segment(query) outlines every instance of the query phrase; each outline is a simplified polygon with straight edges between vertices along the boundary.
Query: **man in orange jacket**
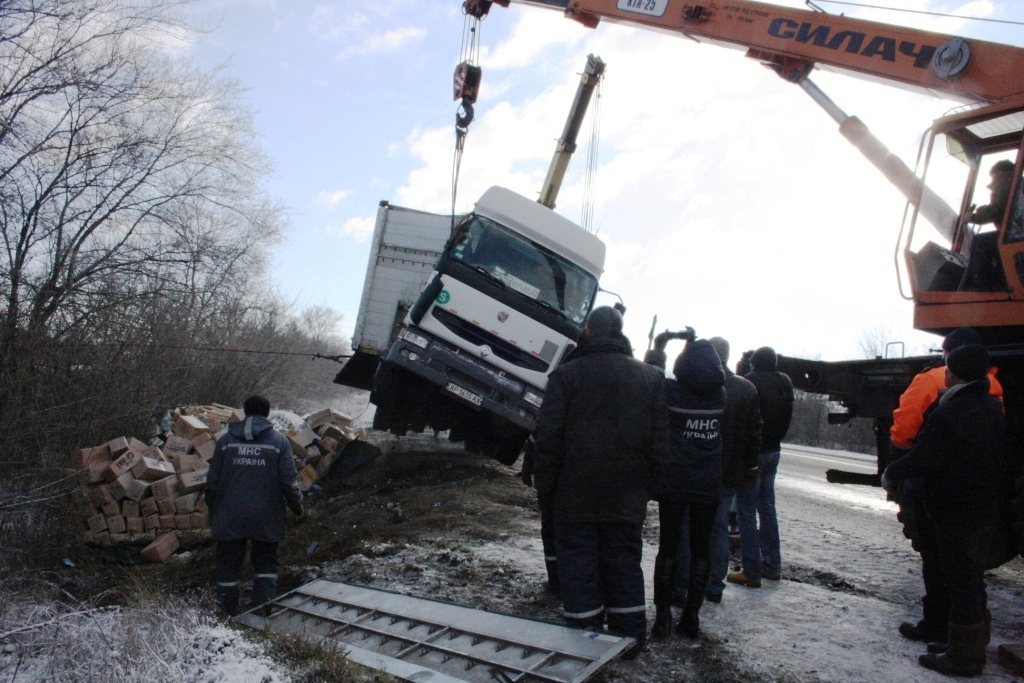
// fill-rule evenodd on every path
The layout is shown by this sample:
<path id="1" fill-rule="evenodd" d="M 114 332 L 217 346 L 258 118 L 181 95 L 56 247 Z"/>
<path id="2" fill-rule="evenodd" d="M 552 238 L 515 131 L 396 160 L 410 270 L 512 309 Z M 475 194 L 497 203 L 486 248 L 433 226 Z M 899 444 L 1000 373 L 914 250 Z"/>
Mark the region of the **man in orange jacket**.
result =
<path id="1" fill-rule="evenodd" d="M 922 480 L 909 478 L 902 485 L 900 491 L 902 505 L 916 523 L 916 539 L 922 559 L 922 576 L 925 588 L 923 600 L 923 617 L 918 623 L 902 622 L 898 631 L 908 639 L 925 642 L 946 642 L 951 599 L 945 583 L 945 575 L 940 565 L 934 526 L 924 507 Z M 899 405 L 893 413 L 893 425 L 889 431 L 894 461 L 910 450 L 924 422 L 926 414 L 945 390 L 945 365 L 939 365 L 918 373 L 900 398 Z M 955 349 L 969 345 L 982 345 L 981 336 L 972 328 L 958 328 L 947 335 L 942 342 L 943 360 Z M 990 394 L 1002 400 L 1002 388 L 996 377 L 997 368 L 993 367 L 988 371 Z"/>

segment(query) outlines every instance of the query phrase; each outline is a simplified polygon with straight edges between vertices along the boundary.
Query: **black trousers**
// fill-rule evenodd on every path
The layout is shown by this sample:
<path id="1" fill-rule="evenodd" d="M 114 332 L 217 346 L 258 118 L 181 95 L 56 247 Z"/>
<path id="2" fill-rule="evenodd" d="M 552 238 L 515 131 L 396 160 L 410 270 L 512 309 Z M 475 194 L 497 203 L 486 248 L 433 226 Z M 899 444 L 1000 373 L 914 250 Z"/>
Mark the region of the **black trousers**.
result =
<path id="1" fill-rule="evenodd" d="M 606 618 L 610 631 L 635 638 L 640 644 L 646 640 L 646 610 L 643 572 L 641 567 L 642 547 L 642 523 L 609 523 L 569 524 L 556 522 L 554 526 L 559 578 L 565 618 L 569 625 L 601 631 Z"/>
<path id="2" fill-rule="evenodd" d="M 718 506 L 718 503 L 683 503 L 659 502 L 660 537 L 658 554 L 655 565 L 654 600 L 656 606 L 664 608 L 671 604 L 677 557 L 683 523 L 688 519 L 690 552 L 690 567 L 688 593 L 688 601 L 699 607 L 705 594 L 710 575 L 710 546 L 711 532 Z"/>
<path id="3" fill-rule="evenodd" d="M 950 594 L 946 584 L 946 575 L 942 565 L 942 557 L 939 547 L 934 524 L 926 512 L 923 500 L 919 498 L 912 498 L 906 504 L 915 506 L 913 512 L 916 521 L 918 548 L 922 561 L 922 575 L 925 591 L 923 602 L 923 614 L 925 623 L 944 630 L 949 621 L 951 606 Z"/>
<path id="4" fill-rule="evenodd" d="M 987 605 L 987 595 L 984 580 L 985 562 L 991 540 L 996 530 L 996 524 L 974 525 L 951 525 L 935 524 L 935 531 L 941 564 L 951 601 L 950 622 L 962 626 L 976 624 L 985 620 Z"/>
<path id="5" fill-rule="evenodd" d="M 556 592 L 560 592 L 560 584 L 558 574 L 557 552 L 555 539 L 554 508 L 553 499 L 538 494 L 538 505 L 541 516 L 541 537 L 546 570 L 547 570 L 549 587 Z"/>
<path id="6" fill-rule="evenodd" d="M 226 541 L 217 540 L 215 550 L 215 581 L 219 587 L 238 586 L 242 566 L 244 562 L 247 543 L 252 543 L 250 562 L 255 574 L 255 578 L 272 579 L 276 582 L 279 565 L 278 551 L 279 543 L 275 542 L 266 542 L 244 539 Z"/>

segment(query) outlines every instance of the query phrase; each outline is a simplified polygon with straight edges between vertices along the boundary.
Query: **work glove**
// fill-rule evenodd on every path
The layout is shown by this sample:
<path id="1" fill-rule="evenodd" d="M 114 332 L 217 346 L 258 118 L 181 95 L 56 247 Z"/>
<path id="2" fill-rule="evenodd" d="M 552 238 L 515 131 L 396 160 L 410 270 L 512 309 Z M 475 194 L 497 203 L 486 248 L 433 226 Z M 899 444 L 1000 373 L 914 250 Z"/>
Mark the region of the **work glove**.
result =
<path id="1" fill-rule="evenodd" d="M 297 508 L 292 510 L 295 515 L 295 524 L 299 524 L 303 522 L 307 519 L 306 511 L 303 505 L 299 504 Z"/>
<path id="2" fill-rule="evenodd" d="M 757 469 L 753 468 L 748 470 L 744 473 L 744 477 L 743 482 L 744 487 L 749 489 L 754 487 L 757 483 L 759 473 Z"/>
<path id="3" fill-rule="evenodd" d="M 533 476 L 531 472 L 528 472 L 525 467 L 519 472 L 519 476 L 525 485 L 529 487 L 533 487 Z"/>

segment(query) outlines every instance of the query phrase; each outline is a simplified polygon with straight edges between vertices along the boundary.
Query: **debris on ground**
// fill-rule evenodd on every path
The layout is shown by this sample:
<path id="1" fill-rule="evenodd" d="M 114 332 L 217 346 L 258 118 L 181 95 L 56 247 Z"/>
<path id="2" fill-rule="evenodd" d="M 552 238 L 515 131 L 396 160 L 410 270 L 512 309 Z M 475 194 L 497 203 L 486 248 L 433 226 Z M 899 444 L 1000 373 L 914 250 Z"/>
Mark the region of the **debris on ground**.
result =
<path id="1" fill-rule="evenodd" d="M 225 434 L 228 426 L 245 418 L 241 409 L 217 404 L 202 406 L 184 406 L 174 409 L 160 422 L 156 433 L 147 444 L 134 437 L 120 436 L 98 446 L 81 449 L 72 455 L 72 466 L 79 474 L 81 486 L 81 513 L 86 528 L 82 533 L 83 542 L 107 550 L 109 558 L 132 563 L 144 561 L 162 562 L 181 548 L 190 548 L 210 539 L 210 526 L 203 494 L 210 462 L 218 439 Z M 288 411 L 271 411 L 270 420 L 291 442 L 301 491 L 308 492 L 327 471 L 349 443 L 366 436 L 365 429 L 352 429 L 352 418 L 329 407 L 301 417 Z"/>

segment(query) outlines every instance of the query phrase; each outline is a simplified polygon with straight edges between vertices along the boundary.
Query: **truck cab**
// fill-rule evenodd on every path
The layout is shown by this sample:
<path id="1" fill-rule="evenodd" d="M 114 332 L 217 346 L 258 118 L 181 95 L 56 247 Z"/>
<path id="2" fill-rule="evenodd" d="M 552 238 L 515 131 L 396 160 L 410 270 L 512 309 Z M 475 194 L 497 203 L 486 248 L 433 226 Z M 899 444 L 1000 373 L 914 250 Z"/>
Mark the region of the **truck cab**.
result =
<path id="1" fill-rule="evenodd" d="M 476 204 L 474 210 L 456 223 L 427 281 L 401 321 L 375 373 L 371 387 L 371 402 L 376 405 L 374 428 L 399 434 L 427 429 L 448 430 L 451 441 L 464 441 L 468 451 L 482 453 L 507 463 L 514 462 L 534 424 L 549 374 L 574 350 L 597 293 L 606 253 L 603 241 L 548 208 L 502 187 L 491 187 Z"/>

